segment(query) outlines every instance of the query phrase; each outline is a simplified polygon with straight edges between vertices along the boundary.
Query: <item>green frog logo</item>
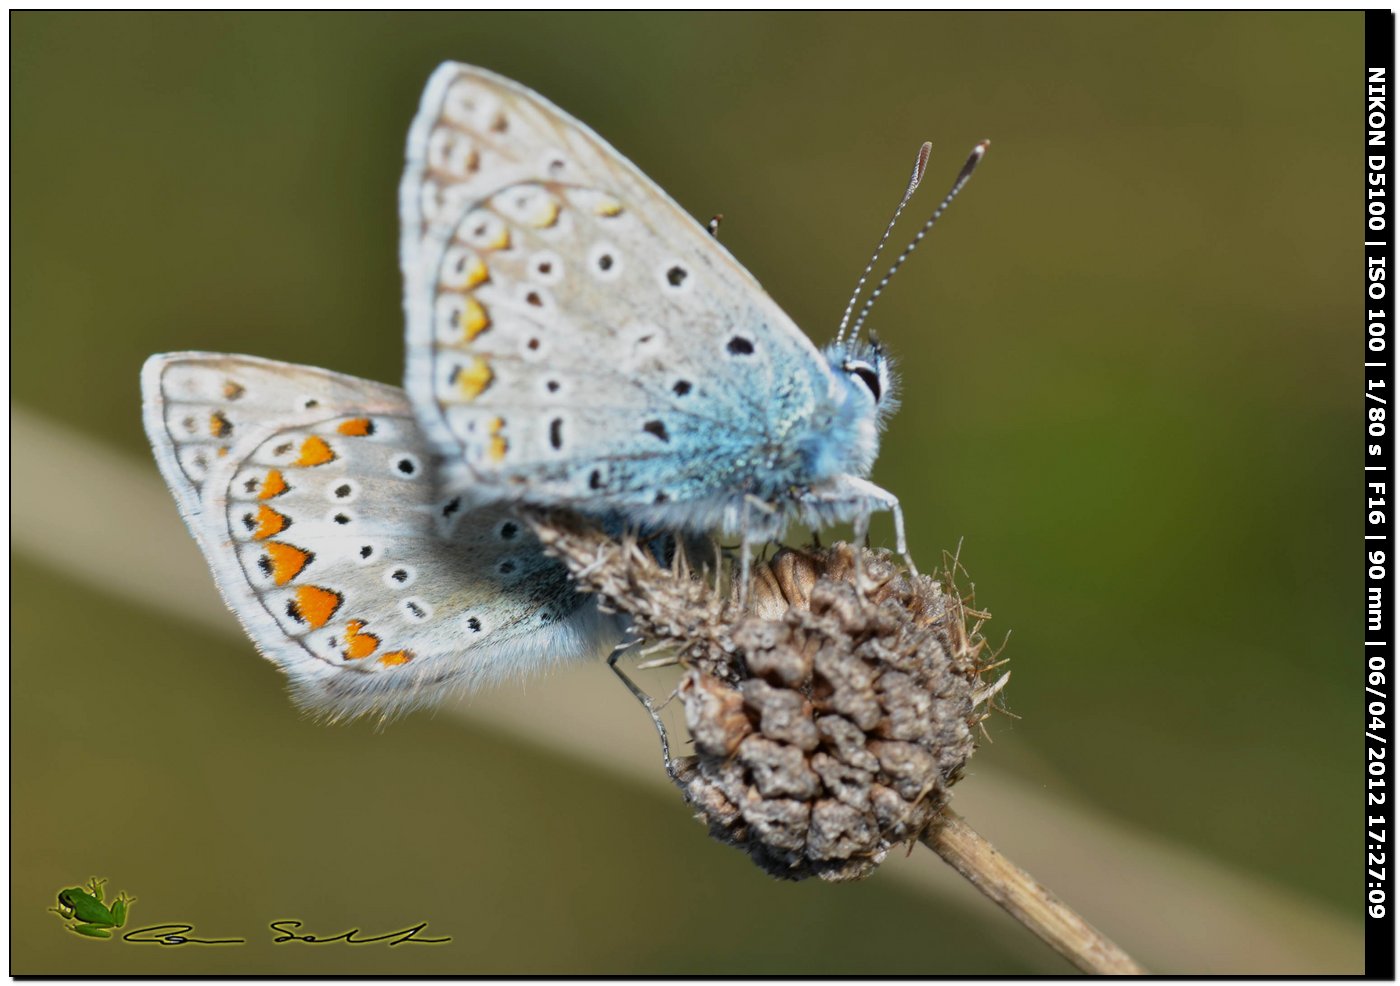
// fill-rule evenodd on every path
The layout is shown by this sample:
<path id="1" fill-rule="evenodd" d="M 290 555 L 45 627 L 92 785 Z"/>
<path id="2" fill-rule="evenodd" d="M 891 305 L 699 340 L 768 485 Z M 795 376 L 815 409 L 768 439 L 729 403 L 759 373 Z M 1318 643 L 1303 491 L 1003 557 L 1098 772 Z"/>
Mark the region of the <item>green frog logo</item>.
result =
<path id="1" fill-rule="evenodd" d="M 58 914 L 72 932 L 91 938 L 111 939 L 113 930 L 124 926 L 129 907 L 136 899 L 120 892 L 110 905 L 104 902 L 103 887 L 106 881 L 93 877 L 86 887 L 76 887 L 60 890 L 57 895 L 57 906 L 48 909 Z"/>

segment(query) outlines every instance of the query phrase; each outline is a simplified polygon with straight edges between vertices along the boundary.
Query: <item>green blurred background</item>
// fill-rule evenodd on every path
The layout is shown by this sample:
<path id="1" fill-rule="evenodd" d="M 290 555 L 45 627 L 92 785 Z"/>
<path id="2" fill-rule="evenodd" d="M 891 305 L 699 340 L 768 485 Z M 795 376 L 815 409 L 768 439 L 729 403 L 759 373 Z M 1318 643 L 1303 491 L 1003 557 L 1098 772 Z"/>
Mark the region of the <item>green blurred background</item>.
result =
<path id="1" fill-rule="evenodd" d="M 698 218 L 724 212 L 723 241 L 818 342 L 826 341 L 923 139 L 936 149 L 909 233 L 981 137 L 994 145 L 975 181 L 887 294 L 872 323 L 900 360 L 905 392 L 873 477 L 904 499 L 916 558 L 959 545 L 995 637 L 1008 630 L 1014 678 L 976 767 L 1271 888 L 1334 920 L 1346 964 L 1309 971 L 1359 971 L 1359 817 L 1358 316 L 1362 14 L 591 14 L 12 14 L 12 390 L 15 406 L 102 444 L 143 477 L 156 475 L 140 427 L 137 370 L 148 353 L 179 348 L 248 352 L 398 382 L 402 367 L 395 194 L 407 126 L 431 68 L 449 58 L 485 65 L 539 90 L 603 134 Z M 300 719 L 245 639 L 84 581 L 83 564 L 31 543 L 12 558 L 12 972 L 946 973 L 1067 971 L 1023 931 L 883 873 L 859 886 L 779 885 L 704 835 L 675 797 L 451 714 L 329 728 Z M 79 940 L 44 911 L 55 891 L 98 873 L 137 896 L 136 922 L 188 919 L 213 937 L 249 937 L 247 947 L 165 949 Z M 270 946 L 263 924 L 294 916 L 323 933 L 429 922 L 452 946 Z M 87 518 L 130 536 L 134 513 L 99 488 L 81 491 Z M 195 550 L 161 502 L 158 550 L 186 563 Z M 1107 870 L 1095 878 L 1150 904 L 1153 885 Z M 1280 971 L 1266 947 L 1233 958 L 1244 969 Z M 1179 972 L 1223 959 L 1167 948 Z M 131 573 L 154 598 L 166 591 L 148 567 Z"/>

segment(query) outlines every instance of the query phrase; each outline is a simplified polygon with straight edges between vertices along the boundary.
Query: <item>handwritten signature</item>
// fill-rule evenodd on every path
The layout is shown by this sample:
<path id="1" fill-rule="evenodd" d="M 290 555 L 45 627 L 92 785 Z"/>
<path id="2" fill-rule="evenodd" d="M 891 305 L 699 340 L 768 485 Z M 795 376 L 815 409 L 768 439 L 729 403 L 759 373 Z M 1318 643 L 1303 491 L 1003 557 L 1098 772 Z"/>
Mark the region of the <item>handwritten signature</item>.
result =
<path id="1" fill-rule="evenodd" d="M 290 941 L 300 941 L 312 944 L 329 944 L 339 941 L 348 944 L 368 944 L 387 941 L 390 947 L 410 942 L 421 944 L 439 944 L 452 941 L 450 937 L 436 938 L 420 938 L 416 935 L 428 926 L 426 921 L 407 928 L 368 938 L 357 938 L 361 929 L 355 928 L 331 937 L 319 937 L 312 935 L 300 935 L 282 925 L 288 925 L 298 928 L 302 927 L 302 922 L 293 920 L 272 921 L 269 926 L 273 930 L 285 933 L 272 939 L 274 943 L 284 943 Z"/>
<path id="2" fill-rule="evenodd" d="M 425 944 L 442 944 L 452 941 L 451 937 L 432 938 L 418 936 L 427 926 L 427 921 L 378 935 L 363 937 L 361 929 L 353 928 L 332 936 L 297 933 L 304 923 L 290 918 L 271 922 L 268 927 L 277 934 L 271 939 L 274 944 L 297 942 L 320 945 L 338 943 L 353 945 L 387 943 L 391 947 L 406 943 Z M 136 944 L 155 944 L 165 946 L 197 945 L 214 946 L 246 943 L 245 939 L 210 939 L 192 936 L 193 924 L 169 923 L 149 926 L 131 931 L 123 935 L 123 940 Z"/>
<path id="3" fill-rule="evenodd" d="M 205 939 L 187 936 L 195 927 L 189 924 L 170 923 L 150 926 L 125 933 L 122 937 L 124 941 L 140 944 L 156 944 L 169 946 L 182 945 L 220 945 L 245 943 L 245 939 Z"/>

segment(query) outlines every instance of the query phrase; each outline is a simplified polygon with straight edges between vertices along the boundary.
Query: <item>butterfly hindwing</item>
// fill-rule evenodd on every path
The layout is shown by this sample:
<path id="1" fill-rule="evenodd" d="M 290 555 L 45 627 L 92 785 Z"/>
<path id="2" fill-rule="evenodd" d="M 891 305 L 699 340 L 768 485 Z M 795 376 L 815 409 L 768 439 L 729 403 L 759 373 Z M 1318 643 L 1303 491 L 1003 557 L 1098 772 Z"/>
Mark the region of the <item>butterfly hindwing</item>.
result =
<path id="1" fill-rule="evenodd" d="M 288 673 L 300 704 L 333 714 L 386 711 L 431 700 L 451 688 L 505 677 L 574 657 L 597 656 L 617 641 L 617 626 L 574 590 L 563 567 L 545 557 L 524 525 L 503 508 L 467 509 L 461 496 L 439 490 L 440 459 L 426 442 L 401 390 L 331 372 L 249 357 L 190 353 L 152 357 L 143 372 L 146 423 L 158 462 L 229 603 L 261 650 Z"/>

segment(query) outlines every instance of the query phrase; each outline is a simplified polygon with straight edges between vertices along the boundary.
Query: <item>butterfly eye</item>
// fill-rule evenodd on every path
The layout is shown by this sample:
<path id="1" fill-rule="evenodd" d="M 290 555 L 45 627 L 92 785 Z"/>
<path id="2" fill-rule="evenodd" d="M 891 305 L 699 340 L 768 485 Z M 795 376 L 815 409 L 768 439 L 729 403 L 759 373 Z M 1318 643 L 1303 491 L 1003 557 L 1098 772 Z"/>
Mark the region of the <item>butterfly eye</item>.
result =
<path id="1" fill-rule="evenodd" d="M 874 401 L 878 404 L 882 395 L 882 390 L 880 377 L 876 370 L 867 363 L 852 361 L 844 365 L 845 371 L 852 376 L 861 380 L 871 393 Z"/>

